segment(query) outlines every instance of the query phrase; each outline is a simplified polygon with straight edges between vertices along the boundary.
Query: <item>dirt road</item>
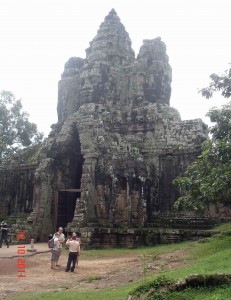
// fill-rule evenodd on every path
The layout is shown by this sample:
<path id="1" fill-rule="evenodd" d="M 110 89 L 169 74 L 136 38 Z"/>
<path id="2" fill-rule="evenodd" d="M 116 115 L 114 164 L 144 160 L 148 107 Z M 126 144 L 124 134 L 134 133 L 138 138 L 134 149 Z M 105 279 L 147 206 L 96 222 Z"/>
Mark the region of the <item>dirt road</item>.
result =
<path id="1" fill-rule="evenodd" d="M 56 270 L 50 269 L 50 253 L 43 253 L 24 258 L 26 262 L 25 269 L 25 278 L 18 278 L 18 258 L 0 258 L 0 274 L 1 278 L 0 285 L 0 299 L 9 299 L 15 295 L 59 290 L 72 289 L 87 289 L 95 288 L 100 289 L 114 287 L 128 283 L 136 280 L 142 278 L 144 267 L 142 260 L 138 254 L 129 254 L 121 255 L 99 259 L 91 259 L 87 260 L 80 257 L 79 266 L 74 273 L 66 273 L 65 268 L 67 260 L 67 253 L 63 253 L 60 259 L 61 266 Z M 188 263 L 182 257 L 184 253 L 180 250 L 170 254 L 160 256 L 156 259 L 150 256 L 145 257 L 147 267 L 146 276 L 166 270 L 181 267 Z"/>

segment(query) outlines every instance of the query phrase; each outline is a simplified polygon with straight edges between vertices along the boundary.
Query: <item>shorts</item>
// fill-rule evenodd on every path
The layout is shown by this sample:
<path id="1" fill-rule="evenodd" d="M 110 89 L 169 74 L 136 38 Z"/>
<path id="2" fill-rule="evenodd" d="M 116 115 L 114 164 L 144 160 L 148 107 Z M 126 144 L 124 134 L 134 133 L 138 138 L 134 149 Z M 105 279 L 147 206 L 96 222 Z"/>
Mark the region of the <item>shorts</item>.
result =
<path id="1" fill-rule="evenodd" d="M 58 256 L 60 256 L 62 252 L 62 248 L 59 248 L 58 251 Z"/>
<path id="2" fill-rule="evenodd" d="M 57 261 L 58 255 L 58 251 L 53 249 L 52 248 L 52 252 L 51 261 L 55 261 L 53 262 Z"/>

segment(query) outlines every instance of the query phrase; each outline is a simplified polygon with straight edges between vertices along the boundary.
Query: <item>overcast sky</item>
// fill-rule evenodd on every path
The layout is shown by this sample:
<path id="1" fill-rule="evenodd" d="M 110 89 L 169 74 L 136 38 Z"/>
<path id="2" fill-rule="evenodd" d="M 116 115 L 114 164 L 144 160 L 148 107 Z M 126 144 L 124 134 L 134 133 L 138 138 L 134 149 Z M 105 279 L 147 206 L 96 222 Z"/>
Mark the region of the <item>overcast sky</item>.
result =
<path id="1" fill-rule="evenodd" d="M 38 129 L 47 135 L 50 130 L 50 125 L 57 122 L 57 87 L 66 62 L 70 57 L 77 56 L 85 58 L 85 49 L 89 46 L 89 42 L 94 38 L 101 23 L 112 8 L 116 10 L 132 41 L 132 46 L 137 56 L 143 39 L 151 39 L 160 36 L 167 46 L 167 52 L 173 73 L 171 105 L 179 111 L 183 120 L 201 118 L 207 123 L 206 113 L 210 107 L 223 104 L 224 100 L 218 96 L 211 100 L 205 100 L 198 94 L 198 90 L 209 83 L 209 74 L 214 73 L 221 73 L 231 65 L 231 0 L 144 0 L 140 1 L 122 0 L 90 0 L 86 1 L 78 0 L 0 0 L 0 90 L 11 90 L 17 98 L 21 98 L 24 110 L 30 114 L 30 120 L 38 125 Z"/>

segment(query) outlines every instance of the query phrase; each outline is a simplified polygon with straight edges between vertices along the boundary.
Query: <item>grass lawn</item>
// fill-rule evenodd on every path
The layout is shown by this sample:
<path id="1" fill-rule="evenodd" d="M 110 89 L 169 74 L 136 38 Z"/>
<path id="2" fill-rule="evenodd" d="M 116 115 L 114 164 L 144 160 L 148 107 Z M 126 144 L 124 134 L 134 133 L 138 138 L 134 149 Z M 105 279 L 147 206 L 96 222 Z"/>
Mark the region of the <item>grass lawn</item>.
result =
<path id="1" fill-rule="evenodd" d="M 86 290 L 82 291 L 80 290 L 76 290 L 60 292 L 45 293 L 32 296 L 25 296 L 13 298 L 13 299 L 22 300 L 40 300 L 44 299 L 59 300 L 100 300 L 104 299 L 111 300 L 127 300 L 128 296 L 127 296 L 129 289 L 128 287 L 123 287 L 118 289 L 98 290 Z"/>

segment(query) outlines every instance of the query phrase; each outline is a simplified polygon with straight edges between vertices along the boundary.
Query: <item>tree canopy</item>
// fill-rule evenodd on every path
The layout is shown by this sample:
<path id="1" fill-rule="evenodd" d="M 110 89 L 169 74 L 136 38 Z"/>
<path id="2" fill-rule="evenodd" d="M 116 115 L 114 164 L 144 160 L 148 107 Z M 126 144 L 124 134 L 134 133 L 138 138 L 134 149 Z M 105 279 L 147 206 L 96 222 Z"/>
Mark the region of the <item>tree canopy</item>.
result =
<path id="1" fill-rule="evenodd" d="M 36 124 L 29 122 L 28 116 L 29 117 L 28 113 L 22 111 L 22 104 L 21 100 L 16 99 L 12 92 L 3 90 L 0 94 L 0 165 L 3 165 L 17 150 L 33 145 L 37 144 L 42 141 L 43 137 L 42 133 L 38 132 Z"/>
<path id="2" fill-rule="evenodd" d="M 215 205 L 217 208 L 221 205 L 231 204 L 231 102 L 229 102 L 220 108 L 212 108 L 207 114 L 214 126 L 210 127 L 211 139 L 202 144 L 202 153 L 193 164 L 190 165 L 185 173 L 185 177 L 178 177 L 173 182 L 179 189 L 181 196 L 175 203 L 175 207 L 178 209 L 188 209 L 203 212 L 207 210 L 211 204 Z M 202 89 L 201 93 L 203 97 L 210 98 L 215 91 L 222 91 L 222 95 L 227 98 L 231 96 L 231 70 L 227 71 L 225 76 L 219 76 L 213 73 L 210 77 L 212 80 L 208 88 Z"/>
<path id="3" fill-rule="evenodd" d="M 214 92 L 221 92 L 221 95 L 225 97 L 225 98 L 229 98 L 231 95 L 231 69 L 224 71 L 224 74 L 220 75 L 214 73 L 210 75 L 211 82 L 210 83 L 208 87 L 203 88 L 198 92 L 202 94 L 202 96 L 208 99 L 212 97 L 213 97 Z"/>

